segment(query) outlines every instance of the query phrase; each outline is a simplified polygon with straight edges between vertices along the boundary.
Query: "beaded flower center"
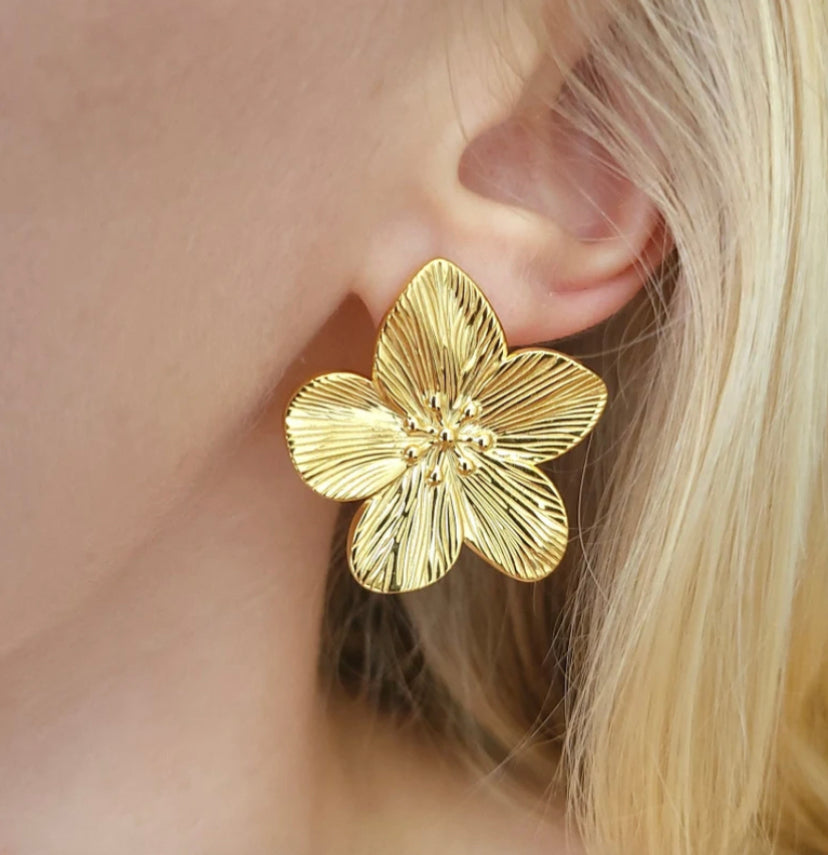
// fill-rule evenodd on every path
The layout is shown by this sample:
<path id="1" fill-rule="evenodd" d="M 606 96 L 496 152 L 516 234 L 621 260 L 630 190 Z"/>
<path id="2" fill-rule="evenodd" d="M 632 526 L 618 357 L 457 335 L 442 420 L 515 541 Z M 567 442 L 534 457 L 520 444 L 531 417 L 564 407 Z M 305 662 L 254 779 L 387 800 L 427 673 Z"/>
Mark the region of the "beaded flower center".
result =
<path id="1" fill-rule="evenodd" d="M 476 470 L 475 453 L 485 452 L 493 447 L 495 440 L 494 435 L 479 425 L 480 409 L 479 403 L 468 399 L 451 403 L 442 393 L 430 393 L 425 398 L 424 417 L 418 418 L 409 415 L 404 421 L 404 429 L 410 438 L 410 442 L 405 449 L 404 456 L 409 465 L 423 463 L 429 470 L 425 481 L 433 487 L 444 481 L 447 466 L 452 466 L 460 475 L 467 475 Z"/>

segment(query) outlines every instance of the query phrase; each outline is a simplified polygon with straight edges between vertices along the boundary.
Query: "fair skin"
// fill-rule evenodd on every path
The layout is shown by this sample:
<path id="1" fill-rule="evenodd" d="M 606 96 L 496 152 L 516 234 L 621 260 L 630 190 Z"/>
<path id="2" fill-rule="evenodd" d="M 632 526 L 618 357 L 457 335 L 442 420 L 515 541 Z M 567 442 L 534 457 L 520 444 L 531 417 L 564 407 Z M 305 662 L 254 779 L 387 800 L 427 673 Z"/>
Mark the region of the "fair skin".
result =
<path id="1" fill-rule="evenodd" d="M 326 698 L 316 683 L 316 663 L 329 540 L 337 509 L 301 484 L 285 453 L 279 415 L 292 388 L 318 370 L 365 369 L 374 325 L 410 275 L 432 256 L 450 257 L 476 278 L 499 312 L 511 345 L 559 338 L 599 322 L 628 301 L 659 254 L 653 209 L 630 185 L 601 176 L 575 139 L 560 143 L 571 157 L 567 170 L 543 163 L 543 200 L 518 167 L 533 156 L 510 122 L 530 81 L 542 75 L 545 98 L 559 90 L 565 70 L 544 65 L 534 39 L 547 14 L 556 49 L 574 63 L 584 39 L 557 3 L 502 4 L 493 0 L 203 2 L 9 0 L 0 4 L 0 259 L 0 853 L 332 853 L 397 852 L 566 852 L 558 809 L 538 815 L 476 782 L 408 733 Z M 610 217 L 595 217 L 571 189 L 575 180 Z"/>

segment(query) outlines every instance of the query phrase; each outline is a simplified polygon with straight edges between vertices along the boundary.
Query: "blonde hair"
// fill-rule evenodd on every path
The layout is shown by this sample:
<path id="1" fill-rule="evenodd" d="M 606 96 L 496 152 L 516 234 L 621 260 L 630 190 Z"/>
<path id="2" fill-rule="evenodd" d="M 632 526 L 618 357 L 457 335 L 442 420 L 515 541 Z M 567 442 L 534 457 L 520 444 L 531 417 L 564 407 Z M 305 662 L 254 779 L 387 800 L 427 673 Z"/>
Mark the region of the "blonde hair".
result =
<path id="1" fill-rule="evenodd" d="M 612 402 L 591 443 L 556 461 L 551 472 L 569 507 L 574 534 L 563 566 L 544 583 L 525 587 L 482 567 L 458 569 L 432 589 L 394 599 L 367 595 L 332 568 L 325 661 L 346 684 L 384 706 L 414 714 L 476 761 L 506 770 L 531 787 L 563 786 L 588 851 L 621 855 L 828 852 L 828 101 L 828 11 L 821 0 L 607 0 L 611 25 L 594 34 L 588 57 L 569 76 L 566 97 L 554 106 L 594 137 L 658 205 L 675 250 L 640 300 L 599 329 L 558 346 L 581 357 L 609 382 Z M 585 23 L 596 14 L 573 2 Z"/>

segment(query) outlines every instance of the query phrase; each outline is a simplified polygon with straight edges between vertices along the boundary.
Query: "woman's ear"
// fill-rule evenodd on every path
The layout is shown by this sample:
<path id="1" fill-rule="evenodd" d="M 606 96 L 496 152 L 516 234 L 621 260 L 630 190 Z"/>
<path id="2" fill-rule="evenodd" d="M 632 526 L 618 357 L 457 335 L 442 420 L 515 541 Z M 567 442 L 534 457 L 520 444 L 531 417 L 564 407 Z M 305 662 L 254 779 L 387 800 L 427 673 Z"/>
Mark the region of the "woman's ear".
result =
<path id="1" fill-rule="evenodd" d="M 663 259 L 669 245 L 656 206 L 621 170 L 606 151 L 552 108 L 527 112 L 516 107 L 511 115 L 454 148 L 454 158 L 447 158 L 445 147 L 412 195 L 404 217 L 391 217 L 379 234 L 372 257 L 380 263 L 365 272 L 360 295 L 377 321 L 410 275 L 431 257 L 444 256 L 459 265 L 481 286 L 499 315 L 511 345 L 559 339 L 600 323 L 632 298 Z"/>

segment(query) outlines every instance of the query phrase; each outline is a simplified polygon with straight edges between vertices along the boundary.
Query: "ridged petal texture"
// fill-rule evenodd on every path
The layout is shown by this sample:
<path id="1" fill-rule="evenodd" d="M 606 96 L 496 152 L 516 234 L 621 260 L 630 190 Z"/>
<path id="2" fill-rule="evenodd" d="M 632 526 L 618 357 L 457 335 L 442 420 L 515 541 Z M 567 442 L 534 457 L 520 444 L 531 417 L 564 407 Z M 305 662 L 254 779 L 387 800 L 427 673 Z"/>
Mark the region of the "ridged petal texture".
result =
<path id="1" fill-rule="evenodd" d="M 450 262 L 440 259 L 430 262 L 411 281 L 382 322 L 375 351 L 373 382 L 353 374 L 330 374 L 312 380 L 293 397 L 286 414 L 286 436 L 294 465 L 309 485 L 322 494 L 341 501 L 369 498 L 353 519 L 348 546 L 348 561 L 355 579 L 369 590 L 386 593 L 416 590 L 438 581 L 454 564 L 464 541 L 497 569 L 520 581 L 538 581 L 557 567 L 567 546 L 568 528 L 566 512 L 558 491 L 536 464 L 560 455 L 582 440 L 594 426 L 606 403 L 606 389 L 601 379 L 571 358 L 547 349 L 525 349 L 509 355 L 501 327 L 491 307 L 472 280 Z"/>
<path id="2" fill-rule="evenodd" d="M 463 506 L 465 539 L 478 554 L 506 574 L 523 581 L 536 581 L 546 575 L 559 564 L 567 545 L 568 527 L 566 512 L 560 495 L 549 479 L 535 468 L 514 463 L 489 455 L 486 459 L 480 460 L 477 469 L 463 481 Z"/>
<path id="3" fill-rule="evenodd" d="M 524 461 L 539 462 L 552 459 L 568 451 L 591 431 L 603 411 L 607 396 L 605 384 L 594 374 L 570 358 L 550 350 L 535 349 L 516 352 L 507 358 L 487 384 L 480 401 L 482 425 L 498 436 L 498 452 Z"/>
<path id="4" fill-rule="evenodd" d="M 507 350 L 501 326 L 488 302 L 473 282 L 449 261 L 437 260 L 417 274 L 387 314 L 381 326 L 375 351 L 374 378 L 387 397 L 405 414 L 419 420 L 427 420 L 430 416 L 428 396 L 437 391 L 450 401 L 473 396 L 496 371 Z"/>
<path id="5" fill-rule="evenodd" d="M 289 449 L 295 466 L 307 483 L 316 491 L 329 498 L 341 501 L 351 501 L 369 497 L 406 472 L 403 453 L 407 440 L 400 418 L 382 403 L 375 387 L 370 381 L 358 375 L 346 373 L 335 373 L 322 376 L 310 381 L 294 397 L 287 411 L 285 422 Z"/>
<path id="6" fill-rule="evenodd" d="M 365 504 L 357 516 L 352 527 L 348 551 L 349 563 L 355 578 L 367 589 L 387 593 L 416 590 L 431 584 L 445 575 L 457 559 L 462 543 L 462 525 L 458 505 L 458 490 L 451 478 L 433 487 L 427 483 L 428 473 L 424 462 L 410 468 L 403 476 Z"/>

